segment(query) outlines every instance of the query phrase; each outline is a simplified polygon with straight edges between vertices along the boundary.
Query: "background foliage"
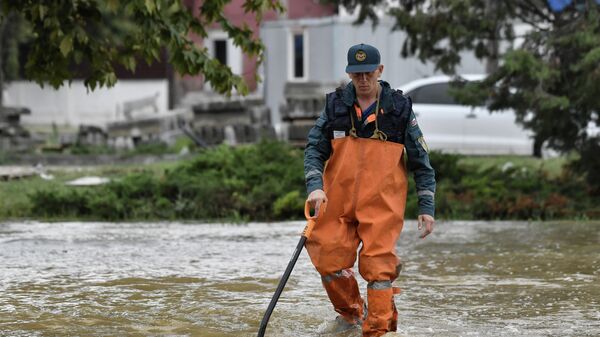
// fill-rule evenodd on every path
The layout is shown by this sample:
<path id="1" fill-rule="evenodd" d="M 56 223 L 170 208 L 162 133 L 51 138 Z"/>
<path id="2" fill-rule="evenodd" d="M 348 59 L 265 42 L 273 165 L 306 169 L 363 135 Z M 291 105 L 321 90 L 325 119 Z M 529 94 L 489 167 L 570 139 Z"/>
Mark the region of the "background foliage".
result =
<path id="1" fill-rule="evenodd" d="M 192 75 L 203 74 L 205 79 L 216 92 L 229 94 L 233 88 L 242 94 L 247 93 L 247 86 L 241 77 L 232 73 L 231 69 L 210 56 L 206 48 L 197 45 L 192 39 L 192 34 L 206 39 L 208 27 L 220 27 L 246 54 L 257 57 L 261 62 L 264 46 L 248 26 L 235 27 L 224 16 L 223 8 L 230 1 L 222 0 L 205 0 L 199 9 L 188 8 L 181 0 L 109 0 L 105 1 L 85 0 L 36 1 L 32 0 L 7 0 L 0 3 L 0 21 L 5 22 L 12 16 L 18 16 L 30 31 L 30 49 L 25 67 L 26 76 L 42 85 L 47 84 L 57 87 L 77 76 L 83 76 L 86 87 L 93 89 L 99 86 L 113 86 L 117 80 L 114 69 L 117 62 L 134 73 L 138 58 L 150 63 L 159 60 L 165 48 L 170 63 L 178 73 Z M 280 12 L 284 9 L 278 0 L 246 0 L 242 6 L 247 13 L 253 13 L 259 22 L 266 11 L 272 10 Z M 73 74 L 73 65 L 83 65 L 86 70 L 83 74 Z"/>
<path id="2" fill-rule="evenodd" d="M 114 220 L 153 219 L 213 219 L 266 220 L 285 219 L 298 214 L 297 209 L 302 210 L 304 203 L 303 152 L 280 142 L 262 142 L 256 145 L 234 148 L 223 146 L 203 152 L 193 159 L 157 174 L 151 170 L 132 173 L 107 185 L 94 188 L 70 189 L 55 185 L 48 188 L 34 191 L 29 195 L 32 214 L 37 217 L 72 217 Z"/>
<path id="3" fill-rule="evenodd" d="M 125 175 L 117 171 L 111 184 L 87 188 L 66 186 L 59 182 L 22 181 L 0 185 L 0 196 L 13 195 L 9 204 L 0 208 L 0 218 L 5 217 L 63 219 L 68 218 L 110 220 L 168 220 L 179 219 L 243 221 L 266 221 L 302 218 L 304 201 L 306 196 L 303 174 L 303 151 L 280 142 L 263 142 L 258 144 L 234 148 L 223 146 L 202 152 L 193 159 L 152 170 L 148 168 L 131 171 Z M 600 219 L 600 207 L 593 202 L 592 191 L 581 177 L 566 165 L 549 169 L 543 165 L 544 161 L 515 157 L 490 165 L 491 160 L 432 152 L 431 161 L 437 173 L 438 188 L 436 194 L 436 219 L 518 219 L 522 220 L 559 219 Z M 418 215 L 415 187 L 410 185 L 406 217 L 414 219 Z M 25 194 L 23 198 L 17 198 L 15 191 Z"/>
<path id="4" fill-rule="evenodd" d="M 369 19 L 377 23 L 376 7 L 382 8 L 395 22 L 393 29 L 406 32 L 407 37 L 402 46 L 402 57 L 417 56 L 421 61 L 433 61 L 437 69 L 449 74 L 456 74 L 456 67 L 461 61 L 461 53 L 468 51 L 487 63 L 488 78 L 482 82 L 464 86 L 455 90 L 456 97 L 464 103 L 476 105 L 485 101 L 491 110 L 498 111 L 509 108 L 516 110 L 517 122 L 534 131 L 538 152 L 543 144 L 566 153 L 573 151 L 579 154 L 579 159 L 572 168 L 586 176 L 588 185 L 592 187 L 596 195 L 600 195 L 600 132 L 594 131 L 600 127 L 600 87 L 596 83 L 600 83 L 600 3 L 595 0 L 576 0 L 559 12 L 553 11 L 546 0 L 509 0 L 505 1 L 485 0 L 400 0 L 389 5 L 387 0 L 329 0 L 323 1 L 344 6 L 351 11 L 358 11 L 357 24 Z"/>

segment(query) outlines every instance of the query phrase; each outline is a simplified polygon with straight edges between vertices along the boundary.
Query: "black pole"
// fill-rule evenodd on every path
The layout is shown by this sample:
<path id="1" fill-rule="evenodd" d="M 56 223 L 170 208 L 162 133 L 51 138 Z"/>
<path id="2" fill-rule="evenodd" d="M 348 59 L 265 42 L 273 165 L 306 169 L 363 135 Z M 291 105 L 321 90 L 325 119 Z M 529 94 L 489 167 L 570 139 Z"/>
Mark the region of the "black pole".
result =
<path id="1" fill-rule="evenodd" d="M 294 267 L 307 239 L 307 236 L 302 235 L 294 252 L 283 275 L 280 280 L 277 288 L 265 313 L 261 322 L 260 327 L 258 334 L 258 337 L 263 337 L 265 333 L 268 322 L 271 315 L 284 288 Z"/>

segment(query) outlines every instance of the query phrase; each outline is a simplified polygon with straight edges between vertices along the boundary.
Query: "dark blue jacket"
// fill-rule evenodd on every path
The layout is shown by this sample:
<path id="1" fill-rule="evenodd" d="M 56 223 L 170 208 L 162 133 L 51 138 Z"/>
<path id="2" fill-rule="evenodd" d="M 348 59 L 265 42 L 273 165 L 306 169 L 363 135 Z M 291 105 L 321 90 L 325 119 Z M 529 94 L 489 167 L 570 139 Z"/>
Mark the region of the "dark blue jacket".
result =
<path id="1" fill-rule="evenodd" d="M 382 88 L 380 99 L 380 105 L 384 113 L 378 116 L 379 129 L 386 133 L 388 140 L 404 144 L 408 158 L 407 163 L 409 172 L 413 172 L 419 203 L 419 214 L 428 214 L 434 217 L 434 197 L 436 185 L 434 171 L 430 164 L 428 153 L 424 139 L 415 117 L 410 99 L 402 95 L 400 91 L 392 90 L 387 82 L 380 81 Z M 375 123 L 363 125 L 357 118 L 353 107 L 356 100 L 355 90 L 353 84 L 349 84 L 327 95 L 327 103 L 325 108 L 309 133 L 305 154 L 304 165 L 307 190 L 309 194 L 314 190 L 323 188 L 323 172 L 325 163 L 331 155 L 331 141 L 334 131 L 345 131 L 347 136 L 351 125 L 350 118 L 355 118 L 354 124 L 359 137 L 368 138 L 373 134 Z"/>

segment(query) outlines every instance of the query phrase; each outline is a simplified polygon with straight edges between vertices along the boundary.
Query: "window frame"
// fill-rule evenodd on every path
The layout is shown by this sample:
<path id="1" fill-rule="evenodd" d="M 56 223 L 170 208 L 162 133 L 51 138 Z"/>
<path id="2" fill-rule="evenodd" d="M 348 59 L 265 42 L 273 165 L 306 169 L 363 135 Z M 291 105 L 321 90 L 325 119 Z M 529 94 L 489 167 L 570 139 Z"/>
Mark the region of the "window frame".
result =
<path id="1" fill-rule="evenodd" d="M 205 40 L 203 44 L 207 48 L 209 56 L 216 59 L 216 52 L 214 42 L 217 40 L 226 40 L 226 56 L 227 62 L 226 66 L 230 67 L 230 68 L 234 74 L 239 75 L 243 74 L 244 64 L 244 55 L 240 47 L 236 46 L 226 32 L 218 29 L 214 29 L 209 31 Z"/>

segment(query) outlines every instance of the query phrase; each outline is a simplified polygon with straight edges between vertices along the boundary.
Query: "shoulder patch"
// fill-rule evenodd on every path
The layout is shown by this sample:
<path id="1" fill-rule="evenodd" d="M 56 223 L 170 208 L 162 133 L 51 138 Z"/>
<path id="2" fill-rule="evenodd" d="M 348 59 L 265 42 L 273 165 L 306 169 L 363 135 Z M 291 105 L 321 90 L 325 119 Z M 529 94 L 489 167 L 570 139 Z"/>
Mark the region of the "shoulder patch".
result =
<path id="1" fill-rule="evenodd" d="M 429 153 L 428 145 L 427 145 L 423 136 L 422 136 L 418 138 L 418 141 L 419 143 L 425 151 L 425 152 Z"/>

